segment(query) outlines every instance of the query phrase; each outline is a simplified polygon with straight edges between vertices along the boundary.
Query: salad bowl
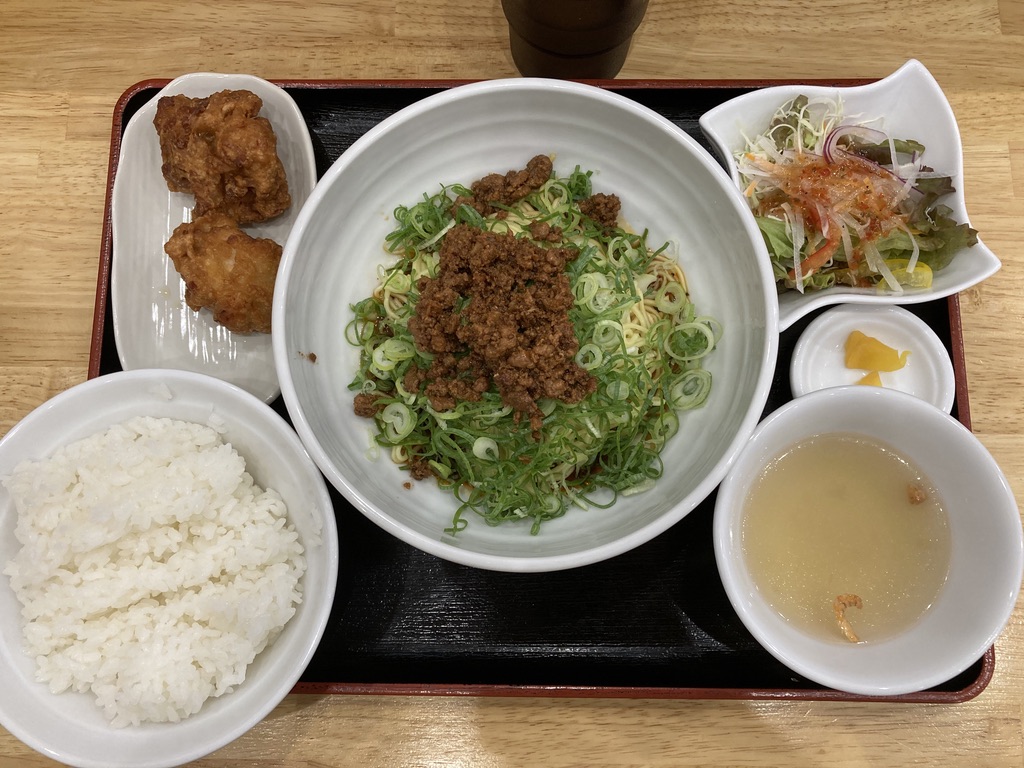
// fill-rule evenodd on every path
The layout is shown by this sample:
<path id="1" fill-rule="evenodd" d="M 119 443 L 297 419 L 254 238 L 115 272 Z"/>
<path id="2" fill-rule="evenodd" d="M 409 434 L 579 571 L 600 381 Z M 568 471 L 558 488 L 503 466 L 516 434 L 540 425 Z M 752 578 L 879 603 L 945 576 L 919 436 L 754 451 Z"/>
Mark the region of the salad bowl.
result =
<path id="1" fill-rule="evenodd" d="M 751 140 L 765 132 L 778 108 L 802 94 L 811 100 L 821 98 L 841 102 L 844 124 L 870 125 L 894 139 L 913 140 L 925 146 L 920 162 L 950 178 L 954 191 L 937 201 L 951 209 L 951 219 L 969 225 L 964 195 L 963 163 L 961 138 L 952 109 L 936 80 L 920 61 L 910 60 L 890 76 L 866 85 L 846 87 L 800 84 L 769 87 L 744 94 L 707 111 L 700 119 L 700 125 L 732 179 L 741 190 L 749 186 L 737 160 Z M 930 287 L 908 287 L 899 292 L 837 285 L 817 290 L 781 289 L 779 296 L 780 330 L 784 330 L 800 318 L 817 308 L 840 303 L 877 304 L 909 304 L 945 297 L 967 289 L 993 275 L 1002 266 L 994 253 L 978 239 L 973 245 L 958 248 L 946 267 L 935 270 Z"/>

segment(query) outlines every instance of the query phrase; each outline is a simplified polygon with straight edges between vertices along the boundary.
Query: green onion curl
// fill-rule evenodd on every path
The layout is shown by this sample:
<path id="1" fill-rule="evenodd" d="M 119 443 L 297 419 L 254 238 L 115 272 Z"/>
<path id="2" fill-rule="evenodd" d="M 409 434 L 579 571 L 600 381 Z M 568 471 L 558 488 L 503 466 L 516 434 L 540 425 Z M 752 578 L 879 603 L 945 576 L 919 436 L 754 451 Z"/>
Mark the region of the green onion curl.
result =
<path id="1" fill-rule="evenodd" d="M 489 525 L 526 524 L 534 535 L 570 509 L 610 508 L 618 497 L 647 491 L 664 473 L 661 451 L 685 425 L 685 412 L 706 402 L 711 392 L 711 376 L 702 366 L 723 333 L 716 321 L 698 314 L 677 267 L 664 254 L 666 245 L 651 248 L 646 235 L 597 224 L 579 210 L 579 202 L 592 194 L 592 173 L 577 168 L 566 177 L 554 177 L 518 203 L 487 217 L 457 199 L 472 194 L 462 185 L 445 186 L 411 206 L 394 209 L 395 227 L 384 243 L 396 260 L 382 269 L 376 294 L 356 304 L 344 337 L 360 353 L 360 366 L 349 389 L 378 397 L 375 444 L 387 448 L 400 466 L 429 466 L 439 485 L 453 494 L 455 510 L 447 533 L 457 536 L 475 517 Z M 423 392 L 408 390 L 406 375 L 415 368 L 428 370 L 432 358 L 417 349 L 407 323 L 415 311 L 420 278 L 436 276 L 444 236 L 456 222 L 526 238 L 537 221 L 562 229 L 562 243 L 539 242 L 540 246 L 573 248 L 577 256 L 565 267 L 574 302 L 568 313 L 577 335 L 576 363 L 596 379 L 595 391 L 575 405 L 552 399 L 540 399 L 541 429 L 536 437 L 528 421 L 506 405 L 493 385 L 475 401 L 459 401 L 449 410 L 437 411 Z"/>

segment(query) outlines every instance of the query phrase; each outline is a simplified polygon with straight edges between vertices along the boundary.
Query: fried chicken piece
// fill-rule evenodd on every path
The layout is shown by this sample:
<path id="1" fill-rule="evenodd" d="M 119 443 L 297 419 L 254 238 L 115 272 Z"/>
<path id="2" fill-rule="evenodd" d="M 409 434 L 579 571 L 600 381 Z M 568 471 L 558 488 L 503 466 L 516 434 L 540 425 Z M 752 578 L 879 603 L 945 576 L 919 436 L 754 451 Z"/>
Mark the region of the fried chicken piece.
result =
<path id="1" fill-rule="evenodd" d="M 215 321 L 236 333 L 270 332 L 273 292 L 283 247 L 272 240 L 254 238 L 242 231 L 231 217 L 219 211 L 214 211 L 178 226 L 164 247 L 186 285 L 185 299 L 189 307 L 195 310 L 206 308 L 211 309 Z"/>
<path id="2" fill-rule="evenodd" d="M 241 225 L 265 221 L 285 211 L 291 204 L 286 175 L 278 153 L 276 135 L 268 119 L 258 116 L 263 102 L 255 93 L 244 90 L 223 90 L 202 100 L 181 96 L 161 97 L 154 123 L 160 138 L 164 176 L 173 191 L 192 192 L 196 197 L 195 216 L 212 211 L 224 212 Z"/>
<path id="3" fill-rule="evenodd" d="M 193 193 L 192 184 L 189 176 L 191 168 L 198 167 L 199 160 L 193 157 L 200 146 L 189 149 L 195 120 L 206 108 L 209 102 L 208 98 L 194 99 L 181 94 L 159 98 L 154 123 L 159 139 L 162 162 L 161 170 L 169 189 L 176 192 Z"/>

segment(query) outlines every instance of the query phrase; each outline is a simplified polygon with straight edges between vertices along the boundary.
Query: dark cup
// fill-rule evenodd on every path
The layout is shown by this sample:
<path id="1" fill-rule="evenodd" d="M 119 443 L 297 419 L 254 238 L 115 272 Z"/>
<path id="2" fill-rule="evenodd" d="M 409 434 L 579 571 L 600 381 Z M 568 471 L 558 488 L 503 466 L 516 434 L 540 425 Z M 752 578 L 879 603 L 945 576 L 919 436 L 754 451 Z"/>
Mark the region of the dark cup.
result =
<path id="1" fill-rule="evenodd" d="M 614 77 L 624 64 L 633 34 L 646 12 L 649 0 L 502 0 L 502 6 L 509 25 L 510 50 L 517 68 L 523 76 L 552 77 L 568 79 L 609 79 Z"/>

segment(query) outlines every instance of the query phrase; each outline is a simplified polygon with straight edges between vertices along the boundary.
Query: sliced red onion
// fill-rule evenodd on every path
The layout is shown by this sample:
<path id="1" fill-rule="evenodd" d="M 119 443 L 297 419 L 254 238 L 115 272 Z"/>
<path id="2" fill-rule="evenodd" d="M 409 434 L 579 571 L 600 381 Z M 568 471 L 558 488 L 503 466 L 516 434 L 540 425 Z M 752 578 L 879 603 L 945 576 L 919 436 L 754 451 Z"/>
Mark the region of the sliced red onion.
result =
<path id="1" fill-rule="evenodd" d="M 851 136 L 861 139 L 869 143 L 878 144 L 889 142 L 889 137 L 885 132 L 859 125 L 840 125 L 831 131 L 825 141 L 823 148 L 823 155 L 828 162 L 834 162 L 834 158 L 844 152 L 838 146 L 839 140 L 844 137 Z"/>

